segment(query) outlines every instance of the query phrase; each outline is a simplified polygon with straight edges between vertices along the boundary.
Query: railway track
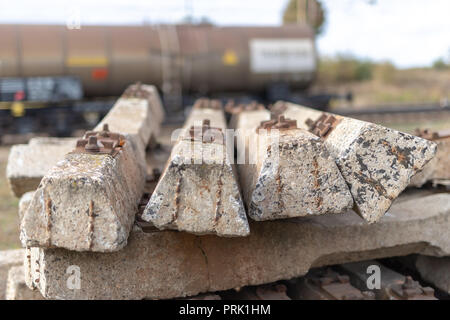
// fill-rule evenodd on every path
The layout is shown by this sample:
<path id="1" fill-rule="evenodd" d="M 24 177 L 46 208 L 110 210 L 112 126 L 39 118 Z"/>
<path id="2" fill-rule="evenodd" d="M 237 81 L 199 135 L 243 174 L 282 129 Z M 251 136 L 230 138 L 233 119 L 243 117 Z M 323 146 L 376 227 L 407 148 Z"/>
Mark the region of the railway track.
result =
<path id="1" fill-rule="evenodd" d="M 427 121 L 440 120 L 450 120 L 450 108 L 448 105 L 443 107 L 437 104 L 433 105 L 420 105 L 398 106 L 374 106 L 362 109 L 358 108 L 350 109 L 337 109 L 332 111 L 335 113 L 341 115 L 379 124 L 380 123 L 406 123 Z"/>
<path id="2" fill-rule="evenodd" d="M 334 265 L 326 267 L 312 269 L 305 276 L 258 286 L 249 286 L 241 288 L 204 294 L 185 298 L 187 300 L 446 300 L 450 299 L 449 294 L 433 286 L 421 277 L 417 270 L 411 269 L 406 270 L 404 266 L 410 260 L 417 257 L 411 256 L 404 258 L 400 257 Z M 370 285 L 372 272 L 366 272 L 369 266 L 374 269 L 379 268 L 381 276 L 380 287 L 369 289 Z"/>

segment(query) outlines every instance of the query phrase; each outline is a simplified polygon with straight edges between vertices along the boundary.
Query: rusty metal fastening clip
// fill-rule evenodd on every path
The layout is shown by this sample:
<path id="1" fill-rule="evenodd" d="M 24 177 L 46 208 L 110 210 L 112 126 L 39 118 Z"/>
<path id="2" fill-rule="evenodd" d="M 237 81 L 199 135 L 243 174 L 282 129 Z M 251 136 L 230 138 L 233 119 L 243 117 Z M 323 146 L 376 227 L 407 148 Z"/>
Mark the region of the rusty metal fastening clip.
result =
<path id="1" fill-rule="evenodd" d="M 392 287 L 392 291 L 397 295 L 402 298 L 407 299 L 422 297 L 434 297 L 434 289 L 430 287 L 422 287 L 418 281 L 414 281 L 411 276 L 407 276 L 403 284 L 397 284 Z"/>
<path id="2" fill-rule="evenodd" d="M 103 130 L 98 132 L 92 131 L 87 131 L 83 138 L 77 141 L 75 150 L 72 152 L 76 153 L 99 154 L 108 154 L 112 156 L 117 155 L 122 148 L 125 143 L 125 138 L 121 134 L 110 132 L 109 129 L 108 124 L 103 124 Z"/>
<path id="3" fill-rule="evenodd" d="M 297 120 L 287 119 L 282 115 L 279 115 L 271 114 L 271 120 L 262 121 L 257 129 L 257 133 L 260 129 L 272 130 L 271 129 L 285 130 L 292 129 L 297 129 Z"/>
<path id="4" fill-rule="evenodd" d="M 192 125 L 188 132 L 188 138 L 192 141 L 201 141 L 204 143 L 214 143 L 212 142 L 220 143 L 224 144 L 224 137 L 223 132 L 221 128 L 213 127 L 210 126 L 210 119 L 204 119 L 201 127 Z"/>
<path id="5" fill-rule="evenodd" d="M 315 121 L 311 120 L 313 119 L 308 118 L 305 122 L 308 127 L 310 132 L 322 138 L 326 137 L 335 127 L 339 122 L 337 118 L 332 115 L 324 113 L 322 113 L 322 115 Z"/>

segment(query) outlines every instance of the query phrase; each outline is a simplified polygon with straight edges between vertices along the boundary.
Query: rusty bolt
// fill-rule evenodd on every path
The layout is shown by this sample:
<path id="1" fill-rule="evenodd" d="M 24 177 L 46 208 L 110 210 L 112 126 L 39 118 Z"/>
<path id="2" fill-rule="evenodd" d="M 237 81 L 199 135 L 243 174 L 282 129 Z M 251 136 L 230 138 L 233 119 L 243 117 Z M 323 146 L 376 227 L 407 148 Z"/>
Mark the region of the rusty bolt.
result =
<path id="1" fill-rule="evenodd" d="M 106 122 L 103 126 L 103 130 L 98 134 L 102 137 L 109 137 L 109 126 Z"/>
<path id="2" fill-rule="evenodd" d="M 97 137 L 95 136 L 91 136 L 88 138 L 88 142 L 85 146 L 85 150 L 91 152 L 99 152 L 100 150 L 100 148 L 97 143 Z"/>

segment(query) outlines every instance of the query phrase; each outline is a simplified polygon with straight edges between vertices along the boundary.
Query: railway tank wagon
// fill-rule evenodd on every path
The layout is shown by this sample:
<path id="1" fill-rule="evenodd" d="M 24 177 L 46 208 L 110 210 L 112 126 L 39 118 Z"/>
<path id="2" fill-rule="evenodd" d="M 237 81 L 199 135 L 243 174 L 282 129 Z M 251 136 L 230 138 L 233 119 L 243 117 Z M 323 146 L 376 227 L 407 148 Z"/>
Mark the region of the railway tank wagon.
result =
<path id="1" fill-rule="evenodd" d="M 79 29 L 69 29 L 65 26 L 51 25 L 0 25 L 0 78 L 20 77 L 65 76 L 75 76 L 81 79 L 85 96 L 96 96 L 119 95 L 128 84 L 137 81 L 156 84 L 164 93 L 175 93 L 182 89 L 185 93 L 194 92 L 205 94 L 217 92 L 261 92 L 274 83 L 287 83 L 290 88 L 297 89 L 305 88 L 313 81 L 316 68 L 316 55 L 313 32 L 308 26 L 256 27 L 219 27 L 207 24 L 203 25 L 112 26 L 83 26 Z"/>

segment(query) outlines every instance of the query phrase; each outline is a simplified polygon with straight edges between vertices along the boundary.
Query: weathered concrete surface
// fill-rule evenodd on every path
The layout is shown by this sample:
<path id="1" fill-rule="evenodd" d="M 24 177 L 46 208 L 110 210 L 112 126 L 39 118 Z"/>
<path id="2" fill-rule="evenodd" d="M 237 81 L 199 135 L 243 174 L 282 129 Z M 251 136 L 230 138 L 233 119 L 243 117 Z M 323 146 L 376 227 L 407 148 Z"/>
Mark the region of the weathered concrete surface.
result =
<path id="1" fill-rule="evenodd" d="M 94 154 L 70 153 L 51 170 L 43 179 L 22 219 L 20 236 L 23 246 L 60 247 L 80 251 L 88 250 L 105 252 L 118 250 L 126 245 L 128 236 L 134 220 L 134 215 L 145 185 L 145 171 L 141 170 L 130 143 L 127 141 L 120 152 L 114 157 L 104 154 Z"/>
<path id="2" fill-rule="evenodd" d="M 256 111 L 243 111 L 238 115 L 237 124 L 237 141 L 238 158 L 246 155 L 245 163 L 238 162 L 238 168 L 242 191 L 247 207 L 247 212 L 250 217 L 257 221 L 330 213 L 343 213 L 352 207 L 353 203 L 352 197 L 346 184 L 334 161 L 319 138 L 304 129 L 266 130 L 256 130 L 262 120 L 270 119 L 270 113 L 266 109 Z"/>
<path id="3" fill-rule="evenodd" d="M 33 198 L 35 191 L 30 191 L 22 195 L 19 201 L 18 209 L 19 221 L 23 221 L 22 220 Z"/>
<path id="4" fill-rule="evenodd" d="M 420 274 L 423 279 L 429 282 L 446 293 L 450 294 L 450 257 L 441 257 L 441 258 L 419 255 L 415 262 L 415 266 L 417 270 Z M 448 230 L 446 235 L 448 238 Z"/>
<path id="5" fill-rule="evenodd" d="M 123 94 L 108 113 L 94 129 L 94 131 L 101 131 L 105 123 L 108 124 L 110 131 L 119 133 L 124 135 L 131 143 L 141 166 L 145 171 L 145 150 L 152 136 L 157 136 L 160 131 L 160 126 L 164 118 L 164 110 L 156 88 L 151 85 L 136 84 L 128 87 L 124 94 Z"/>
<path id="6" fill-rule="evenodd" d="M 76 143 L 76 139 L 70 138 L 32 138 L 28 144 L 12 146 L 9 154 L 6 173 L 10 187 L 15 196 L 20 197 L 25 193 L 36 189 L 44 175 L 59 161 L 63 159 L 66 154 L 74 149 Z"/>
<path id="7" fill-rule="evenodd" d="M 7 287 L 6 292 L 6 300 L 44 300 L 44 299 L 39 291 L 30 289 L 25 283 L 24 273 L 24 269 L 23 264 L 19 266 L 15 266 L 10 269 L 8 273 Z"/>
<path id="8" fill-rule="evenodd" d="M 0 251 L 0 300 L 4 300 L 5 296 L 7 281 L 8 273 L 10 268 L 16 266 L 23 265 L 24 257 L 24 249 L 17 249 L 15 250 L 8 250 Z"/>
<path id="9" fill-rule="evenodd" d="M 303 275 L 312 267 L 417 253 L 440 256 L 450 255 L 450 240 L 447 235 L 450 227 L 450 194 L 437 194 L 395 204 L 377 225 L 369 225 L 351 212 L 339 215 L 319 216 L 252 223 L 250 237 L 241 238 L 225 238 L 213 236 L 198 236 L 183 232 L 167 231 L 158 231 L 147 233 L 135 230 L 131 234 L 128 245 L 122 250 L 108 254 L 85 252 L 81 253 L 62 249 L 45 249 L 33 248 L 37 258 L 32 258 L 29 270 L 33 279 L 41 279 L 34 283 L 46 298 L 71 299 L 121 299 L 166 298 L 190 296 L 203 292 L 209 292 L 245 286 L 262 284 Z M 66 270 L 69 265 L 79 265 L 82 277 L 80 290 L 69 290 L 66 285 L 67 277 Z"/>
<path id="10" fill-rule="evenodd" d="M 391 129 L 374 124 L 350 118 L 334 115 L 338 122 L 328 135 L 322 140 L 330 153 L 334 157 L 339 168 L 350 189 L 355 205 L 355 211 L 370 223 L 378 221 L 390 207 L 393 201 L 408 185 L 412 176 L 419 171 L 432 159 L 436 152 L 436 144 L 430 141 Z M 282 113 L 285 117 L 297 120 L 297 126 L 307 129 L 306 120 L 310 119 L 314 121 L 320 117 L 322 112 L 290 103 L 285 103 L 286 110 Z"/>
<path id="11" fill-rule="evenodd" d="M 174 229 L 199 234 L 216 234 L 220 236 L 245 236 L 249 234 L 249 227 L 235 175 L 222 136 L 220 141 L 209 142 L 193 141 L 187 134 L 191 125 L 201 125 L 204 119 L 209 119 L 212 127 L 217 127 L 224 130 L 226 125 L 223 111 L 204 108 L 200 109 L 194 108 L 185 123 L 184 130 L 173 148 L 165 169 L 148 203 L 142 216 L 142 220 L 153 223 L 158 229 Z"/>
<path id="12" fill-rule="evenodd" d="M 450 137 L 449 137 L 432 140 L 437 144 L 437 149 L 436 156 L 427 164 L 425 166 L 422 171 L 413 176 L 410 183 L 410 186 L 420 187 L 427 182 L 431 181 L 438 184 L 442 181 L 450 181 Z"/>

